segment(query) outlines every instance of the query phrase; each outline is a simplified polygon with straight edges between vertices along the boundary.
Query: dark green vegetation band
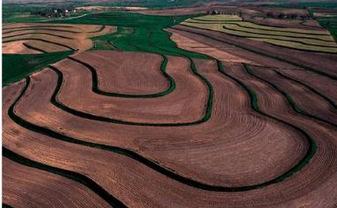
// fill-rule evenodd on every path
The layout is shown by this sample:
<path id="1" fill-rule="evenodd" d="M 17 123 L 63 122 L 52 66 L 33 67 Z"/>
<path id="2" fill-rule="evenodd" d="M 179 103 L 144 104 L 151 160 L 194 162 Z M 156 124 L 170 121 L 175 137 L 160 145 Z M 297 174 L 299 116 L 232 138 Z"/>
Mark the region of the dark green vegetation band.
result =
<path id="1" fill-rule="evenodd" d="M 107 43 L 108 44 L 95 44 L 95 48 L 96 49 L 108 49 L 115 48 L 126 51 L 137 51 L 155 53 L 161 55 L 169 55 L 178 56 L 181 54 L 194 58 L 209 58 L 205 55 L 183 50 L 177 47 L 175 43 L 170 38 L 170 34 L 166 31 L 164 29 L 179 23 L 192 16 L 181 16 L 177 17 L 171 16 L 164 16 L 146 15 L 123 12 L 111 12 L 109 13 L 91 14 L 77 19 L 58 21 L 53 21 L 57 23 L 93 24 L 103 25 L 96 32 L 104 29 L 106 25 L 118 26 L 118 32 L 114 33 L 92 38 L 95 43 L 99 41 Z M 3 85 L 7 85 L 23 78 L 28 74 L 45 67 L 49 64 L 53 63 L 67 56 L 61 56 L 57 60 L 55 55 L 59 53 L 51 53 L 43 56 L 47 60 L 42 62 L 42 55 L 4 55 L 4 68 Z M 37 26 L 33 29 L 40 29 L 49 30 L 55 32 L 59 31 L 61 32 L 78 33 L 78 32 L 54 28 Z M 23 31 L 30 28 L 25 27 L 19 27 L 14 31 Z M 166 93 L 173 89 L 172 79 L 170 82 L 170 88 Z M 20 65 L 13 65 L 17 60 L 21 61 Z M 133 32 L 126 32 L 126 28 L 130 28 Z M 163 50 L 158 47 L 161 47 L 170 50 Z M 65 28 L 71 28 L 74 27 L 70 25 Z M 20 76 L 15 76 L 15 72 Z M 165 95 L 164 91 L 161 95 Z M 52 57 L 55 57 L 51 62 Z"/>
<path id="2" fill-rule="evenodd" d="M 13 208 L 13 207 L 7 204 L 3 203 L 2 206 L 4 208 Z"/>
<path id="3" fill-rule="evenodd" d="M 63 82 L 63 76 L 61 72 L 57 68 L 53 66 L 48 66 L 56 73 L 58 77 L 58 81 L 51 99 L 51 103 L 62 110 L 79 117 L 98 121 L 107 122 L 124 125 L 150 126 L 160 126 L 164 127 L 165 126 L 169 127 L 174 126 L 188 126 L 202 123 L 206 121 L 211 117 L 212 107 L 213 94 L 213 89 L 211 85 L 208 80 L 203 77 L 198 73 L 195 65 L 190 58 L 191 69 L 194 75 L 198 77 L 208 88 L 208 96 L 204 115 L 198 120 L 190 122 L 182 123 L 147 123 L 133 122 L 127 121 L 106 117 L 96 115 L 80 111 L 67 106 L 62 103 L 58 101 L 57 96 L 59 92 Z M 108 96 L 114 96 L 113 94 Z M 120 95 L 116 96 L 120 98 Z M 96 88 L 97 86 L 92 85 Z M 97 92 L 97 87 L 96 90 Z"/>
<path id="4" fill-rule="evenodd" d="M 118 12 L 108 12 L 106 13 L 90 14 L 80 18 L 61 21 L 53 21 L 56 23 L 83 24 L 108 25 L 115 26 L 118 28 L 117 33 L 109 34 L 93 38 L 93 40 L 99 41 L 112 42 L 115 47 L 124 51 L 137 51 L 155 53 L 165 55 L 179 56 L 181 54 L 193 58 L 207 58 L 206 55 L 188 51 L 178 48 L 174 42 L 170 38 L 170 34 L 163 28 L 168 28 L 177 24 L 193 16 L 167 16 L 145 15 L 136 13 Z M 124 28 L 132 28 L 132 32 L 125 32 Z M 106 49 L 105 46 L 101 47 L 98 43 L 96 49 Z M 160 48 L 169 49 L 167 50 L 161 50 Z"/>
<path id="5" fill-rule="evenodd" d="M 272 88 L 278 92 L 284 97 L 285 97 L 289 105 L 295 112 L 300 114 L 310 119 L 317 120 L 321 122 L 326 123 L 336 128 L 337 128 L 337 125 L 330 121 L 312 114 L 307 112 L 298 106 L 294 100 L 287 92 L 283 90 L 275 84 L 255 74 L 254 73 L 250 68 L 248 65 L 245 65 L 247 73 L 249 74 L 258 80 L 259 80 L 266 83 L 272 87 Z"/>
<path id="6" fill-rule="evenodd" d="M 169 83 L 169 87 L 163 91 L 158 93 L 139 95 L 141 94 L 125 94 L 110 92 L 103 91 L 99 89 L 98 76 L 95 68 L 91 65 L 90 64 L 80 60 L 74 58 L 69 56 L 68 59 L 69 59 L 82 65 L 90 71 L 92 76 L 92 91 L 98 94 L 106 96 L 110 96 L 128 98 L 151 98 L 160 97 L 168 94 L 174 91 L 176 85 L 174 80 L 166 71 L 168 60 L 166 56 L 162 55 L 163 60 L 160 66 L 160 68 L 161 72 L 168 82 Z M 57 67 L 53 67 L 55 72 L 56 71 L 60 71 L 55 68 Z"/>
<path id="7" fill-rule="evenodd" d="M 328 103 L 334 108 L 337 109 L 337 104 L 327 96 L 320 92 L 315 89 L 309 85 L 305 83 L 294 78 L 284 74 L 276 70 L 274 70 L 276 74 L 277 73 L 280 76 L 284 78 L 292 81 L 307 88 L 313 92 L 318 95 Z"/>
<path id="8" fill-rule="evenodd" d="M 82 18 L 64 21 L 67 23 L 80 23 L 93 24 L 116 25 L 120 27 L 133 27 L 133 32 L 125 36 L 117 37 L 113 36 L 109 37 L 105 36 L 106 40 L 114 43 L 119 49 L 137 51 L 151 52 L 166 55 L 171 55 L 184 56 L 189 58 L 208 58 L 207 56 L 190 52 L 177 48 L 174 42 L 169 39 L 169 34 L 162 29 L 177 24 L 187 18 L 173 17 L 156 17 L 148 15 L 130 14 L 131 18 L 123 13 L 114 13 L 111 15 L 102 14 L 94 15 L 88 15 Z M 26 86 L 22 93 L 8 111 L 9 116 L 18 124 L 26 128 L 41 134 L 63 141 L 108 151 L 129 157 L 170 178 L 190 186 L 210 191 L 226 192 L 227 191 L 231 192 L 244 191 L 260 188 L 264 186 L 279 182 L 290 176 L 302 168 L 305 164 L 309 162 L 316 150 L 316 145 L 309 135 L 299 128 L 293 125 L 259 111 L 257 98 L 255 92 L 246 87 L 243 83 L 238 82 L 248 93 L 251 100 L 252 108 L 263 115 L 276 120 L 294 128 L 300 132 L 308 139 L 310 147 L 305 157 L 290 170 L 278 177 L 270 181 L 255 185 L 239 187 L 228 187 L 209 185 L 180 175 L 161 166 L 156 162 L 146 158 L 132 151 L 123 148 L 88 142 L 63 135 L 47 128 L 42 127 L 29 122 L 21 118 L 14 113 L 14 107 L 25 91 L 28 87 L 30 80 L 28 77 L 26 80 Z M 200 75 L 196 73 L 209 87 L 210 95 L 213 95 L 212 87 L 208 81 Z M 218 61 L 219 72 L 225 73 Z M 194 64 L 191 60 L 191 69 L 196 72 Z M 212 97 L 208 100 L 208 106 L 212 106 Z M 52 172 L 54 167 L 48 166 L 47 170 Z M 210 115 L 211 111 L 208 111 L 206 118 Z M 236 81 L 236 78 L 230 77 Z"/>
<path id="9" fill-rule="evenodd" d="M 23 55 L 19 54 L 2 54 L 3 62 L 3 86 L 9 85 L 11 83 L 18 81 L 22 79 L 33 72 L 44 68 L 51 64 L 63 59 L 72 54 L 72 51 L 65 52 L 59 52 L 44 54 L 27 54 Z"/>
<path id="10" fill-rule="evenodd" d="M 67 45 L 60 43 L 52 41 L 47 40 L 40 38 L 17 38 L 19 39 L 15 39 L 7 40 L 3 41 L 3 43 L 13 42 L 17 41 L 26 40 L 32 40 L 39 41 L 55 45 L 63 47 L 68 49 L 72 51 L 78 50 L 76 49 L 75 49 Z"/>
<path id="11" fill-rule="evenodd" d="M 3 156 L 7 158 L 20 164 L 35 168 L 53 173 L 67 178 L 76 181 L 89 188 L 103 199 L 113 207 L 127 207 L 123 203 L 114 197 L 108 192 L 88 177 L 79 173 L 59 168 L 50 166 L 42 163 L 31 160 L 20 155 L 10 150 L 5 147 L 2 147 Z M 14 113 L 14 108 L 16 104 L 21 98 L 24 94 L 29 86 L 30 82 L 30 78 L 26 77 L 25 85 L 21 91 L 20 95 L 16 99 L 13 103 L 8 110 L 8 114 L 11 119 L 23 127 L 25 127 L 24 123 L 25 123 L 23 119 L 18 118 Z"/>
<path id="12" fill-rule="evenodd" d="M 35 35 L 33 34 L 40 35 L 47 35 L 61 38 L 66 39 L 71 39 L 69 40 L 75 39 L 70 37 L 54 34 L 56 33 L 39 32 L 35 32 L 33 31 L 31 32 L 27 32 L 14 35 L 4 36 L 3 35 L 3 39 L 11 38 L 14 37 L 18 37 L 26 35 Z"/>
<path id="13" fill-rule="evenodd" d="M 295 173 L 299 171 L 307 164 L 308 164 L 316 152 L 317 150 L 317 146 L 313 138 L 305 131 L 295 125 L 283 120 L 269 114 L 260 110 L 258 106 L 258 99 L 255 91 L 247 86 L 245 83 L 238 79 L 226 73 L 221 62 L 219 61 L 218 60 L 218 65 L 221 73 L 222 73 L 233 80 L 241 87 L 246 91 L 250 98 L 251 108 L 256 112 L 262 115 L 285 125 L 290 127 L 298 132 L 303 136 L 305 137 L 308 142 L 309 147 L 307 152 L 306 154 L 298 163 L 285 173 L 272 180 L 262 184 L 260 185 L 263 186 L 279 182 L 289 177 Z M 244 64 L 244 68 L 247 74 L 248 73 L 249 74 L 247 69 L 249 69 L 248 65 Z"/>
<path id="14" fill-rule="evenodd" d="M 211 39 L 216 41 L 235 46 L 236 47 L 242 49 L 270 58 L 296 66 L 304 69 L 305 70 L 321 75 L 336 81 L 337 79 L 337 75 L 329 73 L 327 73 L 309 66 L 301 64 L 298 63 L 287 59 L 285 59 L 279 56 L 276 56 L 264 51 L 255 49 L 251 47 L 240 45 L 241 44 L 234 43 L 223 38 L 215 37 L 211 37 L 204 34 L 200 32 L 192 31 L 188 29 L 176 28 L 172 28 L 179 31 L 182 31 L 194 34 Z M 196 28 L 188 26 L 184 26 L 184 27 L 194 29 L 204 30 L 212 32 L 219 33 L 211 30 L 205 29 Z M 232 36 L 234 35 L 227 34 L 225 35 Z"/>
<path id="15" fill-rule="evenodd" d="M 46 53 L 48 52 L 44 50 L 30 45 L 26 43 L 22 43 L 23 45 L 29 49 L 31 49 L 42 53 Z"/>
<path id="16" fill-rule="evenodd" d="M 19 164 L 27 166 L 45 171 L 64 177 L 75 181 L 85 186 L 91 190 L 113 207 L 127 207 L 123 203 L 113 196 L 94 181 L 88 177 L 79 173 L 59 168 L 50 166 L 42 163 L 31 160 L 20 155 L 10 150 L 5 147 L 2 147 L 2 149 L 3 157 L 7 158 Z"/>
<path id="17" fill-rule="evenodd" d="M 9 115 L 11 119 L 21 126 L 33 131 L 50 137 L 56 139 L 63 141 L 82 145 L 115 153 L 122 155 L 135 160 L 160 173 L 172 179 L 193 187 L 205 190 L 219 192 L 233 192 L 246 191 L 258 188 L 261 188 L 267 185 L 279 182 L 290 176 L 295 172 L 302 168 L 310 159 L 315 152 L 315 143 L 311 144 L 308 153 L 304 159 L 298 164 L 293 168 L 285 173 L 269 181 L 259 184 L 249 186 L 237 187 L 228 187 L 211 185 L 188 178 L 180 175 L 170 170 L 159 165 L 158 162 L 153 161 L 142 156 L 137 153 L 130 150 L 118 147 L 88 142 L 58 133 L 50 129 L 31 123 L 16 115 L 14 111 L 14 108 L 17 103 L 24 94 L 28 87 L 30 82 L 30 78 L 28 76 L 26 79 L 26 85 L 20 96 L 17 99 L 11 106 L 8 111 L 8 115 Z M 303 130 L 299 129 L 295 126 L 287 124 L 298 130 L 303 134 L 307 136 L 307 135 Z M 219 67 L 220 72 L 224 71 Z M 286 123 L 286 122 L 279 120 L 279 122 Z M 221 68 L 221 63 L 217 65 Z"/>

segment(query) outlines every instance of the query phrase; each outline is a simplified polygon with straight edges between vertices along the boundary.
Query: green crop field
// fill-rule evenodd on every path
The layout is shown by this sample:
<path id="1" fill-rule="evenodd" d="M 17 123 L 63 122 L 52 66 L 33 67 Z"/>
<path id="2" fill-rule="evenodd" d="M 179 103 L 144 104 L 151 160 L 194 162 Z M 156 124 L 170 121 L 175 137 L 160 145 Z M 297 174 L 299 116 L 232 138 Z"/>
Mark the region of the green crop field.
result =
<path id="1" fill-rule="evenodd" d="M 156 53 L 167 55 L 182 55 L 194 58 L 207 58 L 207 56 L 178 48 L 174 42 L 170 40 L 170 34 L 166 31 L 164 29 L 179 23 L 191 17 L 192 16 L 157 16 L 123 12 L 110 12 L 104 13 L 90 14 L 84 17 L 70 20 L 56 21 L 54 22 L 60 23 L 83 24 L 112 25 L 117 26 L 118 30 L 117 33 L 94 38 L 93 40 L 97 43 L 94 49 L 111 49 L 113 44 L 113 47 L 127 51 L 140 51 Z"/>
<path id="2" fill-rule="evenodd" d="M 337 53 L 337 45 L 332 36 L 326 31 L 316 31 L 300 29 L 286 28 L 282 28 L 260 25 L 254 23 L 239 21 L 240 17 L 235 18 L 231 15 L 209 15 L 196 18 L 190 18 L 181 23 L 183 25 L 205 29 L 217 31 L 241 37 L 243 37 L 259 41 L 263 41 L 272 44 L 285 47 L 304 50 L 322 52 L 333 53 Z M 220 21 L 222 22 L 214 23 L 214 20 Z M 236 21 L 231 21 L 229 20 L 238 20 Z"/>
<path id="3" fill-rule="evenodd" d="M 35 71 L 41 69 L 66 57 L 72 54 L 72 52 L 68 51 L 66 52 L 62 52 L 42 54 L 29 54 L 25 55 L 19 54 L 3 54 L 3 87 L 9 84 L 20 80 Z"/>
<path id="4" fill-rule="evenodd" d="M 169 16 L 162 16 L 146 15 L 123 12 L 110 12 L 108 13 L 89 14 L 83 17 L 75 19 L 53 20 L 54 23 L 90 24 L 105 25 L 112 25 L 117 26 L 117 32 L 115 33 L 92 38 L 94 42 L 94 49 L 101 50 L 109 50 L 120 49 L 126 51 L 140 51 L 156 53 L 166 55 L 186 56 L 192 58 L 208 58 L 208 56 L 188 51 L 178 48 L 174 42 L 170 40 L 170 34 L 166 31 L 164 29 L 179 23 L 192 16 L 181 16 L 177 17 Z M 6 85 L 12 82 L 14 82 L 24 77 L 28 74 L 45 67 L 49 64 L 60 60 L 71 53 L 52 53 L 50 54 L 28 55 L 4 55 L 3 61 L 4 69 L 3 84 Z M 14 66 L 13 63 L 21 63 Z"/>

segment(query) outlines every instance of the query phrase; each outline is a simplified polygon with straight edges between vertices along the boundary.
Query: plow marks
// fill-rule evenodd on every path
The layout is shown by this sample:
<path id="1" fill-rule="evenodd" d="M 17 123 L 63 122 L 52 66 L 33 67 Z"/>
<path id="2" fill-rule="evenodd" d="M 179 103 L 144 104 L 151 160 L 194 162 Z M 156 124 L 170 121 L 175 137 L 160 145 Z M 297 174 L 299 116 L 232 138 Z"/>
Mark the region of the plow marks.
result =
<path id="1" fill-rule="evenodd" d="M 265 68 L 256 65 L 222 62 L 214 60 L 197 59 L 142 53 L 109 51 L 97 51 L 76 54 L 3 89 L 4 97 L 3 103 L 4 201 L 8 206 L 19 207 L 162 207 L 167 204 L 171 207 L 288 207 L 304 205 L 308 207 L 332 207 L 337 195 L 331 191 L 337 184 L 337 164 L 334 92 L 322 93 L 327 86 L 315 84 L 308 87 L 311 72 L 303 70 L 294 71 L 278 68 Z M 320 79 L 328 81 L 332 87 L 336 82 L 322 75 Z M 309 74 L 297 80 L 291 79 L 299 74 Z"/>
<path id="2" fill-rule="evenodd" d="M 93 45 L 90 39 L 92 37 L 98 36 L 114 32 L 116 27 L 100 25 L 78 25 L 58 24 L 36 23 L 29 23 L 25 24 L 21 23 L 15 24 L 5 24 L 3 28 L 3 53 L 8 54 L 32 54 L 65 51 L 73 50 L 81 52 L 90 49 Z"/>
<path id="3" fill-rule="evenodd" d="M 234 36 L 262 42 L 272 45 L 293 49 L 316 52 L 329 53 L 337 53 L 337 45 L 332 36 L 326 30 L 310 30 L 294 28 L 286 28 L 266 26 L 244 21 L 237 16 L 227 15 L 211 15 L 195 18 L 191 18 L 181 23 L 183 25 L 191 27 L 217 31 Z"/>

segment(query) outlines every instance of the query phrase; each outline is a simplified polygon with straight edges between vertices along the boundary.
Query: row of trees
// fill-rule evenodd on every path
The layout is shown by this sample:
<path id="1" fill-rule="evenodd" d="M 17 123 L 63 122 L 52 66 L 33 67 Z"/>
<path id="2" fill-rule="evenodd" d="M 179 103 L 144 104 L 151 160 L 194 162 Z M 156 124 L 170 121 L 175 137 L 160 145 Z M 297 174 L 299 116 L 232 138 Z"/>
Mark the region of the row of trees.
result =
<path id="1" fill-rule="evenodd" d="M 270 18 L 287 19 L 299 19 L 303 20 L 311 18 L 310 17 L 308 13 L 308 15 L 292 13 L 291 14 L 287 14 L 280 12 L 282 13 L 267 12 L 266 16 Z"/>

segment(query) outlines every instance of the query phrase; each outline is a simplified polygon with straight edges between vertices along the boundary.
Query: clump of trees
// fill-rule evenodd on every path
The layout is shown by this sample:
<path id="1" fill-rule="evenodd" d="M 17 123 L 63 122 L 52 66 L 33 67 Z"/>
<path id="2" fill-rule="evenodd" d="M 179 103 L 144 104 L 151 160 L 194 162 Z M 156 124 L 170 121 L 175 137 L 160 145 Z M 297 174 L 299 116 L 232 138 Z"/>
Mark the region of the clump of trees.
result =
<path id="1" fill-rule="evenodd" d="M 278 13 L 272 12 L 267 12 L 266 15 L 268 18 L 286 19 L 299 19 L 303 20 L 311 18 L 310 17 L 310 16 L 308 13 L 307 15 L 301 14 L 292 13 L 288 14 L 282 12 Z"/>
<path id="2" fill-rule="evenodd" d="M 56 18 L 70 16 L 78 11 L 72 7 L 68 7 L 70 8 L 48 8 L 43 10 L 31 12 L 32 15 L 36 15 L 44 17 L 52 18 Z"/>

